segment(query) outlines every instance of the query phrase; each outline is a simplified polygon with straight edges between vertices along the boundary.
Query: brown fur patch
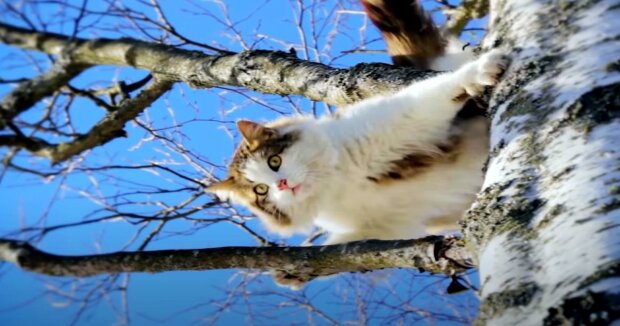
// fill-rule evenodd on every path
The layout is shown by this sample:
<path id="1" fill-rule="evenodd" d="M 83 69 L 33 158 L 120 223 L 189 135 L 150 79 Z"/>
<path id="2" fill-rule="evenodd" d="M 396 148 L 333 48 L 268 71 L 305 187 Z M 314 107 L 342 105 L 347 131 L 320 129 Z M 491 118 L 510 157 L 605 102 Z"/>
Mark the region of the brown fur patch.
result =
<path id="1" fill-rule="evenodd" d="M 422 173 L 432 166 L 439 158 L 428 155 L 420 154 L 415 154 L 410 154 L 399 160 L 391 162 L 389 170 L 375 176 L 367 176 L 367 179 L 378 184 L 385 185 L 395 182 L 412 178 L 413 177 Z"/>
<path id="2" fill-rule="evenodd" d="M 298 140 L 300 136 L 298 132 L 289 132 L 289 133 L 282 135 L 277 134 L 270 138 L 266 138 L 261 141 L 254 144 L 252 146 L 245 141 L 242 141 L 237 148 L 233 156 L 233 159 L 229 167 L 229 176 L 238 176 L 242 177 L 241 171 L 247 160 L 251 157 L 257 157 L 265 159 L 272 155 L 280 154 L 288 147 Z"/>
<path id="3" fill-rule="evenodd" d="M 437 153 L 414 153 L 407 155 L 401 159 L 391 162 L 389 170 L 375 176 L 367 176 L 366 178 L 371 181 L 381 185 L 387 185 L 396 182 L 413 178 L 431 169 L 434 164 L 447 163 L 455 161 L 458 157 L 459 153 L 459 146 L 461 142 L 461 138 L 454 135 L 447 144 L 436 145 Z"/>
<path id="4" fill-rule="evenodd" d="M 278 209 L 277 207 L 267 200 L 265 196 L 259 196 L 254 194 L 256 198 L 252 206 L 254 208 L 264 213 L 265 214 L 257 214 L 263 221 L 266 224 L 273 230 L 284 229 L 289 226 L 290 226 L 292 222 L 290 216 Z"/>
<path id="5" fill-rule="evenodd" d="M 452 97 L 452 101 L 459 103 L 461 103 L 467 101 L 470 97 L 471 96 L 464 91 L 466 90 L 463 90 L 463 92 L 453 98 Z"/>
<path id="6" fill-rule="evenodd" d="M 428 69 L 431 60 L 442 55 L 447 44 L 439 29 L 434 23 L 432 19 L 422 8 L 417 0 L 360 0 L 369 18 L 382 33 L 394 65 L 405 66 L 411 66 L 421 69 Z"/>
<path id="7" fill-rule="evenodd" d="M 458 216 L 447 216 L 437 217 L 429 220 L 425 223 L 426 231 L 432 234 L 443 231 L 448 230 L 459 230 L 458 224 L 458 220 L 461 218 L 457 215 Z"/>
<path id="8" fill-rule="evenodd" d="M 285 134 L 281 134 L 274 129 L 269 130 L 277 132 L 257 138 L 260 140 L 250 145 L 246 140 L 241 142 L 234 153 L 232 162 L 230 164 L 228 173 L 229 177 L 232 181 L 226 190 L 234 192 L 236 196 L 244 200 L 252 211 L 262 220 L 269 229 L 273 231 L 284 230 L 292 224 L 290 216 L 280 210 L 264 196 L 258 195 L 254 191 L 255 182 L 246 178 L 242 172 L 245 165 L 250 158 L 261 159 L 265 160 L 272 155 L 280 154 L 300 138 L 299 132 L 290 132 Z"/>

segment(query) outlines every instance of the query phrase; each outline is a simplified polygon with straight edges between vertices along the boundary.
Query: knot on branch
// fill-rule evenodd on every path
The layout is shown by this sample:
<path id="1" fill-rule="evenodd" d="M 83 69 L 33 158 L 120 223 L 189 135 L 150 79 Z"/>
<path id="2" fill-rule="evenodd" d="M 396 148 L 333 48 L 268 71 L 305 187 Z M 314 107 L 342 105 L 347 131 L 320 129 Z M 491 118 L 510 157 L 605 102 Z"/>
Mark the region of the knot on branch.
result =
<path id="1" fill-rule="evenodd" d="M 33 252 L 38 251 L 36 249 L 26 242 L 13 240 L 4 240 L 0 239 L 0 261 L 5 261 L 20 265 L 21 258 Z"/>
<path id="2" fill-rule="evenodd" d="M 469 251 L 465 247 L 463 242 L 459 238 L 453 237 L 448 236 L 438 240 L 434 246 L 434 256 L 437 261 L 440 261 L 441 259 L 445 259 L 456 265 L 464 269 L 469 269 L 475 267 L 474 260 Z"/>

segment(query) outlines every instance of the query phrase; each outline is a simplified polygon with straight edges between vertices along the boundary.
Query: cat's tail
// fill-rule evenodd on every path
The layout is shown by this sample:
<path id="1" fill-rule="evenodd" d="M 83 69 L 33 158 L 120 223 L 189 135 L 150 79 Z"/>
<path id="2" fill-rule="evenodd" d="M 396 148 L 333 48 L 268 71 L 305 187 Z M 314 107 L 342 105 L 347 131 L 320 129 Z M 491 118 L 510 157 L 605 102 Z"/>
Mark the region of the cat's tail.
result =
<path id="1" fill-rule="evenodd" d="M 465 47 L 455 38 L 444 36 L 440 29 L 433 21 L 430 15 L 425 12 L 417 0 L 360 0 L 369 18 L 381 32 L 394 65 L 405 66 L 411 66 L 421 69 L 446 70 L 453 70 L 465 63 L 474 59 L 473 52 Z"/>

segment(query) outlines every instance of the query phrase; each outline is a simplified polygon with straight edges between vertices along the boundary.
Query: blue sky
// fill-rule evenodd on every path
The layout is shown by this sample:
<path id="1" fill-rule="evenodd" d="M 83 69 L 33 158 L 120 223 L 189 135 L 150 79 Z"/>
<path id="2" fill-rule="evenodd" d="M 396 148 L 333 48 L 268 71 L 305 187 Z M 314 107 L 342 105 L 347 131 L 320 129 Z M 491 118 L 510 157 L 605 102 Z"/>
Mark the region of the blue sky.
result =
<path id="1" fill-rule="evenodd" d="M 373 324 L 402 321 L 410 324 L 424 319 L 426 310 L 438 315 L 437 320 L 448 323 L 440 314 L 457 314 L 462 320 L 471 319 L 477 304 L 472 292 L 449 297 L 442 294 L 448 283 L 445 278 L 411 271 L 379 272 L 360 275 L 348 275 L 313 282 L 302 291 L 296 292 L 276 287 L 269 277 L 256 271 L 216 271 L 100 276 L 84 279 L 40 276 L 5 264 L 0 267 L 0 320 L 3 325 L 69 324 L 112 325 L 128 315 L 131 325 L 174 325 L 194 323 L 239 324 L 327 324 L 359 321 L 364 315 Z M 133 225 L 131 219 L 119 219 L 49 232 L 42 237 L 19 231 L 26 227 L 52 226 L 106 216 L 106 205 L 119 205 L 121 211 L 150 215 L 167 205 L 177 205 L 193 194 L 191 190 L 157 194 L 156 189 L 174 190 L 195 185 L 164 171 L 125 169 L 85 172 L 75 171 L 48 179 L 8 169 L 0 177 L 1 236 L 32 240 L 41 249 L 60 254 L 84 254 L 136 249 L 158 225 L 157 221 Z M 51 167 L 48 161 L 20 153 L 12 160 L 16 165 L 45 172 L 69 166 L 99 167 L 110 164 L 127 166 L 157 162 L 193 178 L 201 178 L 206 171 L 222 177 L 224 168 L 238 138 L 234 132 L 234 121 L 242 117 L 264 122 L 281 114 L 295 114 L 293 106 L 310 113 L 314 105 L 305 99 L 263 95 L 230 87 L 198 91 L 179 84 L 138 118 L 192 153 L 194 162 L 203 162 L 195 167 L 177 149 L 167 147 L 134 122 L 127 125 L 128 137 L 115 140 L 66 165 Z M 355 1 L 346 1 L 340 11 L 340 30 L 331 34 L 335 16 L 328 14 L 336 1 L 320 1 L 316 8 L 307 7 L 303 24 L 306 40 L 311 45 L 316 34 L 321 57 L 310 51 L 309 58 L 341 67 L 348 67 L 361 62 L 390 62 L 385 53 L 355 53 L 340 57 L 341 52 L 356 48 L 362 40 L 373 40 L 367 47 L 373 50 L 383 50 L 383 43 L 372 25 L 363 30 L 365 21 Z M 300 58 L 305 56 L 294 17 L 297 2 L 284 0 L 262 1 L 225 1 L 234 27 L 252 48 L 282 50 L 295 47 Z M 230 212 L 220 208 L 195 212 L 193 220 L 179 219 L 169 222 L 145 249 L 196 248 L 235 245 L 257 245 L 253 239 L 230 223 L 209 224 L 208 220 Z M 225 14 L 217 3 L 210 1 L 162 1 L 162 10 L 179 32 L 193 40 L 235 51 L 243 49 L 230 28 L 222 24 Z M 23 5 L 21 1 L 5 1 L 40 27 L 45 21 L 51 31 L 70 35 L 73 29 L 73 20 L 82 1 L 67 1 L 68 6 L 51 3 Z M 4 79 L 33 77 L 49 67 L 49 59 L 44 54 L 14 49 L 0 44 L 0 70 Z M 70 83 L 76 88 L 108 87 L 112 81 L 135 81 L 145 76 L 146 72 L 124 67 L 103 66 L 90 69 Z M 78 37 L 145 37 L 123 18 L 92 15 L 80 22 L 85 28 Z M 78 97 L 67 110 L 77 131 L 85 132 L 105 114 L 87 99 Z M 124 5 L 155 19 L 157 13 L 136 1 L 122 1 Z M 20 117 L 25 121 L 36 121 L 42 114 L 45 105 L 40 104 Z M 0 14 L 0 21 L 27 27 L 21 19 L 7 11 Z M 93 11 L 107 12 L 107 1 L 90 1 L 87 7 Z M 273 240 L 284 241 L 266 233 L 254 220 L 247 226 Z M 188 209 L 208 202 L 212 199 L 203 194 L 194 200 Z M 9 91 L 15 85 L 0 83 L 0 95 Z M 46 136 L 49 141 L 57 142 L 65 140 L 62 136 Z M 77 317 L 85 297 L 89 298 L 88 305 Z M 315 35 L 311 27 L 313 18 L 317 22 Z M 1 148 L 0 155 L 7 156 L 7 149 Z M 299 243 L 301 236 L 288 242 Z M 324 107 L 316 104 L 320 114 Z M 125 194 L 136 190 L 142 194 Z M 247 286 L 239 286 L 252 279 Z"/>

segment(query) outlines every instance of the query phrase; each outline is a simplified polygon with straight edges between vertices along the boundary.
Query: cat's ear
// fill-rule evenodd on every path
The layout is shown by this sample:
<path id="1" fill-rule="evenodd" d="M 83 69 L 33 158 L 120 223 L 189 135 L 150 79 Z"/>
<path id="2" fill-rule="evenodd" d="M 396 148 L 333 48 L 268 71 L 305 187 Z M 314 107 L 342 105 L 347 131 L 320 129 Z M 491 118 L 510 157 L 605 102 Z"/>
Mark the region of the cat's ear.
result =
<path id="1" fill-rule="evenodd" d="M 217 195 L 220 199 L 224 201 L 229 199 L 230 194 L 235 187 L 235 181 L 231 176 L 221 181 L 213 183 L 208 186 L 204 190 L 205 192 L 210 193 Z"/>
<path id="2" fill-rule="evenodd" d="M 277 134 L 276 130 L 266 127 L 254 122 L 246 120 L 238 120 L 237 123 L 237 127 L 244 139 L 250 146 L 252 148 L 254 148 L 264 141 L 275 137 Z"/>

